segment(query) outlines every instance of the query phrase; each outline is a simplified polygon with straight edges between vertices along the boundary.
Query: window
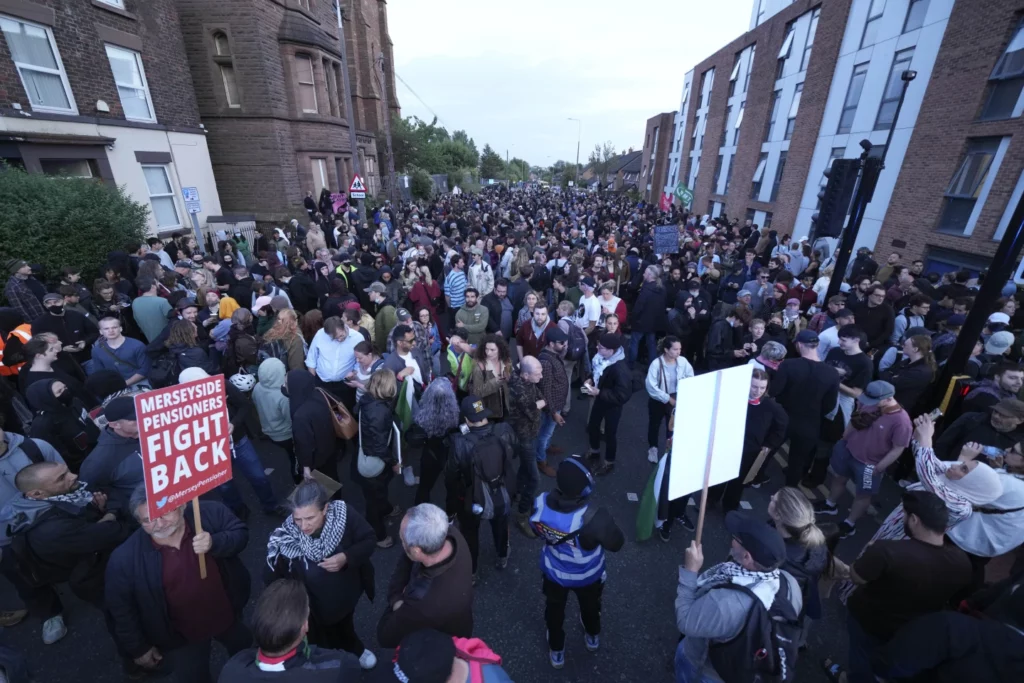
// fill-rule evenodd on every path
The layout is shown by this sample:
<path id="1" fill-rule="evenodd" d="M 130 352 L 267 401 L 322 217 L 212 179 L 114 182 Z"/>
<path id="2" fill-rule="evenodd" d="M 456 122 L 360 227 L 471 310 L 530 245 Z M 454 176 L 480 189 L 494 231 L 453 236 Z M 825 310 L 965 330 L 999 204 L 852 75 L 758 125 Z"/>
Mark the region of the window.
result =
<path id="1" fill-rule="evenodd" d="M 299 102 L 301 111 L 307 113 L 318 113 L 313 64 L 312 59 L 306 55 L 296 55 L 296 62 L 297 80 L 299 87 Z"/>
<path id="2" fill-rule="evenodd" d="M 764 222 L 761 228 L 770 228 L 772 224 L 773 216 L 773 212 L 766 212 L 765 215 Z"/>
<path id="3" fill-rule="evenodd" d="M 835 147 L 831 149 L 829 161 L 827 163 L 826 170 L 830 169 L 834 160 L 841 158 L 845 152 L 845 147 Z M 819 184 L 819 188 L 824 188 L 827 183 L 827 176 L 823 173 Z M 821 200 L 820 196 L 817 200 L 816 209 L 817 210 L 821 208 Z"/>
<path id="4" fill-rule="evenodd" d="M 689 187 L 691 188 L 695 187 L 700 168 L 700 160 L 698 156 L 694 165 L 692 178 L 690 178 L 690 183 Z"/>
<path id="5" fill-rule="evenodd" d="M 966 152 L 947 189 L 938 226 L 939 231 L 963 234 L 1000 143 L 1000 137 L 970 139 L 968 142 Z"/>
<path id="6" fill-rule="evenodd" d="M 729 120 L 731 116 L 732 106 L 727 106 L 723 122 L 723 127 L 720 139 L 720 147 L 726 145 L 727 141 L 729 126 Z"/>
<path id="7" fill-rule="evenodd" d="M 877 35 L 882 23 L 881 19 L 885 9 L 886 0 L 871 0 L 871 1 L 860 46 L 862 48 L 873 45 L 877 39 Z"/>
<path id="8" fill-rule="evenodd" d="M 750 221 L 751 223 L 755 220 L 756 214 L 756 209 L 746 209 L 745 220 Z"/>
<path id="9" fill-rule="evenodd" d="M 74 159 L 70 160 L 54 159 L 40 159 L 39 163 L 42 171 L 45 175 L 66 177 L 99 178 L 99 171 L 95 160 L 91 159 Z"/>
<path id="10" fill-rule="evenodd" d="M 98 0 L 101 2 L 121 9 L 125 8 L 124 4 L 124 0 Z"/>
<path id="11" fill-rule="evenodd" d="M 328 59 L 324 59 L 322 64 L 325 77 L 327 84 L 328 104 L 330 109 L 331 115 L 336 117 L 340 117 L 338 90 L 336 75 L 333 67 L 333 63 Z"/>
<path id="12" fill-rule="evenodd" d="M 1012 117 L 1024 86 L 1024 19 L 1018 25 L 1014 34 L 995 66 L 991 75 L 986 101 L 979 118 L 985 120 L 1003 119 Z"/>
<path id="13" fill-rule="evenodd" d="M 51 30 L 45 27 L 6 17 L 0 17 L 0 27 L 6 39 L 12 57 L 33 110 L 77 114 L 77 110 L 65 72 Z"/>
<path id="14" fill-rule="evenodd" d="M 774 92 L 772 106 L 770 112 L 770 117 L 765 132 L 764 142 L 768 142 L 771 138 L 772 131 L 776 122 L 780 106 L 782 91 L 778 90 Z"/>
<path id="15" fill-rule="evenodd" d="M 740 107 L 734 127 L 734 134 L 732 142 L 734 146 L 737 144 L 741 125 L 745 109 L 745 101 L 740 103 Z"/>
<path id="16" fill-rule="evenodd" d="M 308 11 L 311 11 L 311 0 L 296 0 L 299 7 Z"/>
<path id="17" fill-rule="evenodd" d="M 708 72 L 706 71 L 701 74 L 699 90 L 698 91 L 698 99 L 695 107 L 699 110 L 703 106 L 704 89 L 707 76 Z"/>
<path id="18" fill-rule="evenodd" d="M 720 176 L 723 163 L 723 155 L 719 154 L 717 158 L 716 165 L 713 177 L 712 192 L 714 193 L 718 193 L 718 189 Z"/>
<path id="19" fill-rule="evenodd" d="M 106 51 L 126 119 L 137 121 L 156 121 L 155 117 L 140 54 L 134 51 L 107 44 Z"/>
<path id="20" fill-rule="evenodd" d="M 918 29 L 923 25 L 929 4 L 929 0 L 910 0 L 907 14 L 903 28 L 902 33 L 906 33 Z"/>
<path id="21" fill-rule="evenodd" d="M 817 27 L 820 15 L 820 9 L 815 9 L 812 13 L 809 25 L 807 37 L 801 60 L 800 69 L 801 72 L 806 70 L 810 58 L 811 50 L 815 37 Z"/>
<path id="22" fill-rule="evenodd" d="M 225 93 L 225 100 L 230 108 L 241 108 L 233 64 L 233 60 L 229 41 L 226 34 L 218 31 L 213 34 L 215 56 L 214 60 L 217 65 Z"/>
<path id="23" fill-rule="evenodd" d="M 730 157 L 726 174 L 725 185 L 723 192 L 723 194 L 728 194 L 734 165 L 733 161 L 734 159 Z"/>
<path id="24" fill-rule="evenodd" d="M 327 163 L 325 158 L 312 158 L 311 160 L 314 190 L 314 196 L 319 197 L 322 189 L 329 186 L 329 182 L 327 174 Z"/>
<path id="25" fill-rule="evenodd" d="M 690 91 L 690 84 L 686 84 L 684 87 L 684 91 L 682 99 L 682 103 L 684 106 L 686 102 L 687 102 Z"/>
<path id="26" fill-rule="evenodd" d="M 778 194 L 786 163 L 787 155 L 787 151 L 781 151 L 776 170 L 775 176 L 772 187 L 769 201 L 774 202 L 777 200 Z"/>
<path id="27" fill-rule="evenodd" d="M 154 219 L 158 228 L 179 227 L 180 223 L 175 202 L 175 195 L 170 179 L 168 167 L 164 165 L 144 165 L 142 168 L 148 187 L 150 202 Z"/>
<path id="28" fill-rule="evenodd" d="M 787 119 L 786 129 L 783 140 L 787 140 L 791 139 L 795 126 L 795 121 L 799 108 L 803 87 L 803 83 L 798 83 L 795 87 L 793 98 Z"/>
<path id="29" fill-rule="evenodd" d="M 778 55 L 776 75 L 776 79 L 782 78 L 785 70 L 785 64 L 791 51 L 794 38 L 794 28 L 791 23 L 787 29 L 787 33 Z"/>
<path id="30" fill-rule="evenodd" d="M 752 45 L 749 49 L 750 53 L 747 65 L 742 91 L 743 93 L 747 93 L 755 57 L 756 55 L 756 45 Z"/>
<path id="31" fill-rule="evenodd" d="M 895 53 L 893 62 L 885 88 L 875 123 L 874 130 L 886 130 L 893 125 L 897 107 L 903 88 L 903 82 L 901 76 L 903 71 L 909 69 L 914 53 L 914 47 Z"/>
<path id="32" fill-rule="evenodd" d="M 852 125 L 856 112 L 865 81 L 869 63 L 865 62 L 854 66 L 852 74 L 837 130 L 837 134 L 842 134 L 849 133 L 852 129 Z"/>
<path id="33" fill-rule="evenodd" d="M 740 71 L 742 52 L 736 54 L 733 69 L 730 75 L 728 92 L 728 96 L 731 97 L 735 94 L 736 81 Z"/>
<path id="34" fill-rule="evenodd" d="M 751 199 L 755 200 L 759 200 L 759 197 L 768 157 L 768 153 L 761 153 L 758 163 L 754 173 L 752 184 Z"/>

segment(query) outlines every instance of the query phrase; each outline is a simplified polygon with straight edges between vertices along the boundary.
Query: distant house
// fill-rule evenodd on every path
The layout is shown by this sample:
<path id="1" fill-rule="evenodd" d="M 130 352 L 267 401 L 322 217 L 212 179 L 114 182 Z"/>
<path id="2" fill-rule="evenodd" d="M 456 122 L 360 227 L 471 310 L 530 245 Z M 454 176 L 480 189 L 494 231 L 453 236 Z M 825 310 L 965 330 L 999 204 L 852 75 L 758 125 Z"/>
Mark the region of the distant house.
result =
<path id="1" fill-rule="evenodd" d="M 608 163 L 607 170 L 603 177 L 599 179 L 597 171 L 592 166 L 588 166 L 581 175 L 581 184 L 591 190 L 597 190 L 599 182 L 602 190 L 621 191 L 637 185 L 641 168 L 642 151 L 630 151 L 611 158 Z"/>

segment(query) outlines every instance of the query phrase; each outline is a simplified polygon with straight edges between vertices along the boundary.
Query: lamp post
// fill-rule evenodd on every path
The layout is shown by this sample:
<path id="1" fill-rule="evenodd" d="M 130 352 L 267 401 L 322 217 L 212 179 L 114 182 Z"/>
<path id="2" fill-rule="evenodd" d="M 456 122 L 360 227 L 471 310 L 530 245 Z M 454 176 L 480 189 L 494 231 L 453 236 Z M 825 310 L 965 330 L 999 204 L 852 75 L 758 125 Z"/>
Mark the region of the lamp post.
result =
<path id="1" fill-rule="evenodd" d="M 581 136 L 581 121 L 576 118 L 569 117 L 567 120 L 573 121 L 577 122 L 578 126 L 578 137 L 576 161 L 576 176 L 574 184 L 574 188 L 578 190 L 579 172 L 579 160 Z"/>

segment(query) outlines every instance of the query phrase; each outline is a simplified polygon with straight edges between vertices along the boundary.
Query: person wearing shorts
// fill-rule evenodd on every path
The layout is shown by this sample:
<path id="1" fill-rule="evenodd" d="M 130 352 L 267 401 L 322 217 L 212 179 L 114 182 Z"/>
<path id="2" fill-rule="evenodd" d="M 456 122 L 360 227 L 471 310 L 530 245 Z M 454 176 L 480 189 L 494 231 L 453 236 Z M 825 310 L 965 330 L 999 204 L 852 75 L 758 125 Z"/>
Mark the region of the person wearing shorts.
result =
<path id="1" fill-rule="evenodd" d="M 854 535 L 857 521 L 866 511 L 873 495 L 879 491 L 883 474 L 909 445 L 913 429 L 909 415 L 894 398 L 895 390 L 892 384 L 878 380 L 869 383 L 857 399 L 858 407 L 840 441 L 836 443 L 830 461 L 831 477 L 829 498 L 814 505 L 817 514 L 838 515 L 837 502 L 845 492 L 848 481 L 852 480 L 855 488 L 854 499 L 847 518 L 839 524 L 841 537 L 845 538 Z"/>

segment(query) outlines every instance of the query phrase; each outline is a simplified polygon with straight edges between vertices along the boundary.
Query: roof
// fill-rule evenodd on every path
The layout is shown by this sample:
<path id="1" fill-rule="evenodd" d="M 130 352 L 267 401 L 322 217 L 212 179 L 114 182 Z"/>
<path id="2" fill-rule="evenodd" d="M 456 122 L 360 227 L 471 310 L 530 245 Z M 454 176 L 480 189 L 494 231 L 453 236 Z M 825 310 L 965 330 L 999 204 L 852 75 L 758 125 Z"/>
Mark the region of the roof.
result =
<path id="1" fill-rule="evenodd" d="M 643 151 L 638 151 L 631 154 L 623 155 L 625 158 L 621 166 L 613 167 L 609 172 L 616 173 L 621 170 L 624 173 L 639 173 L 641 170 Z"/>

